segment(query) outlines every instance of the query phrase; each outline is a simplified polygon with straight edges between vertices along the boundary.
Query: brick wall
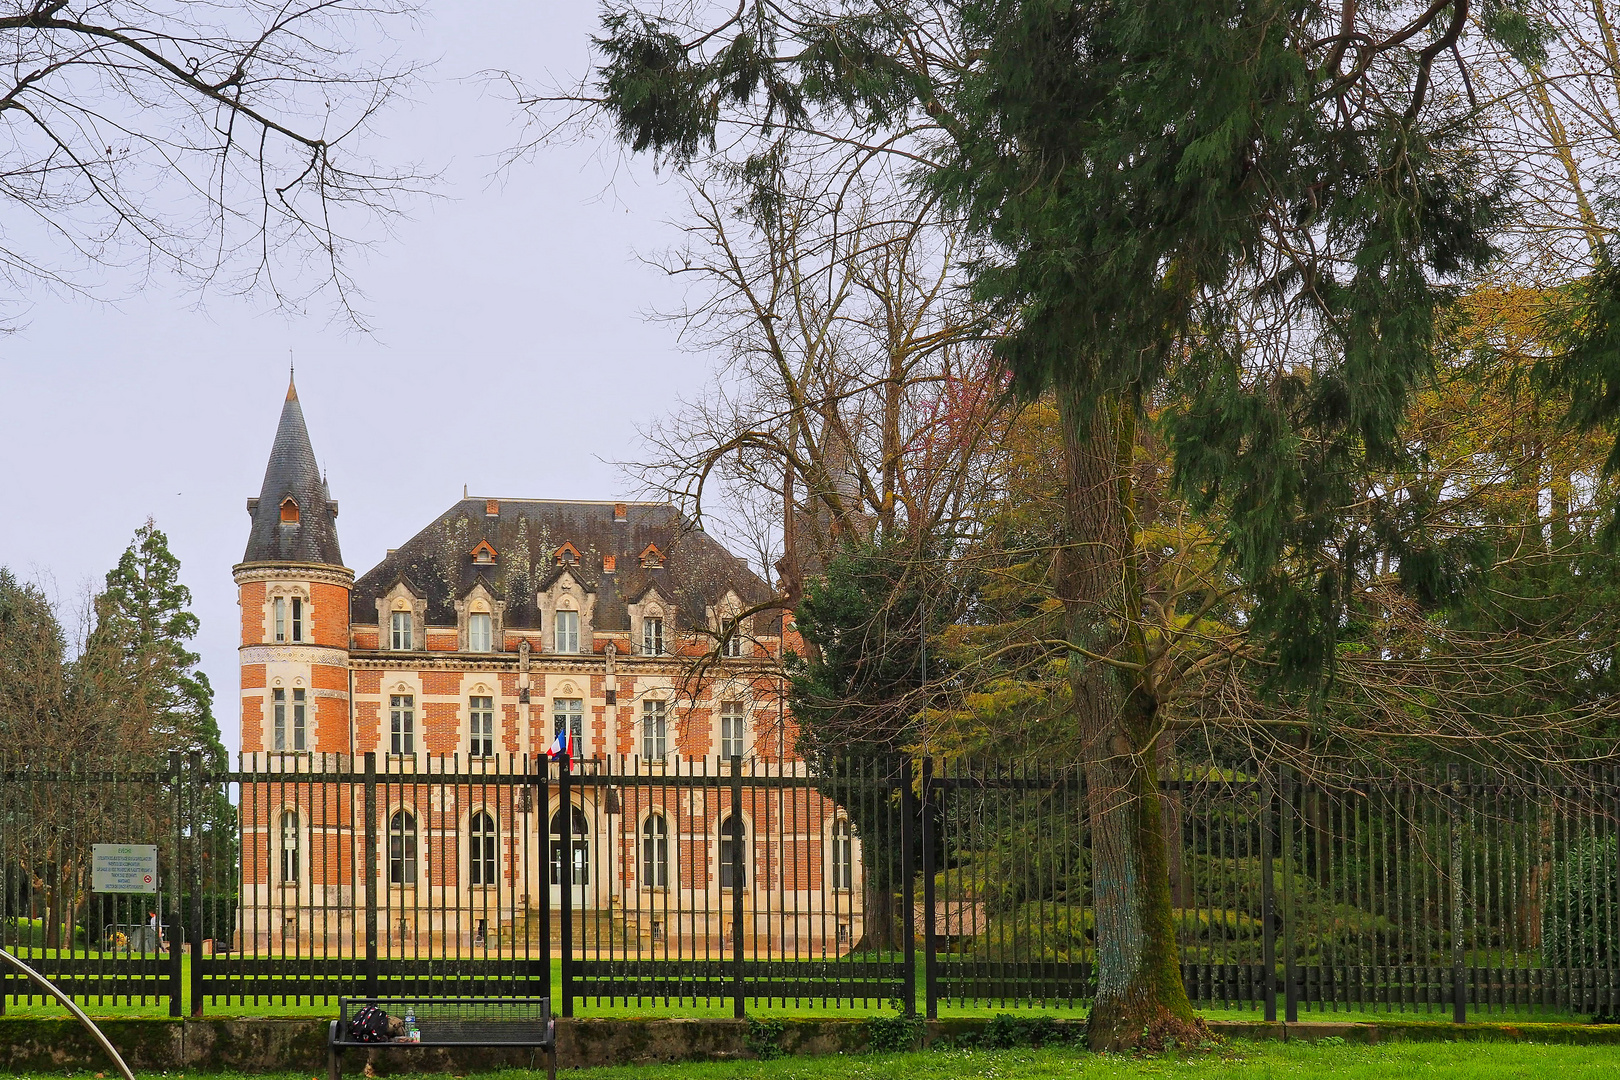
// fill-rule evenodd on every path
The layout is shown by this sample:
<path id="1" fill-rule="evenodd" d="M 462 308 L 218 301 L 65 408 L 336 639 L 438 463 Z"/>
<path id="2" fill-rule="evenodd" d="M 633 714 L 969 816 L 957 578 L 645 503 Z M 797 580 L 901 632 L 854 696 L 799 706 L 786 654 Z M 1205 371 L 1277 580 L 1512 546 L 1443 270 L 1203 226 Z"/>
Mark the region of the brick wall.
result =
<path id="1" fill-rule="evenodd" d="M 312 610 L 312 640 L 314 644 L 346 650 L 349 646 L 349 590 L 341 586 L 314 581 L 310 586 L 310 599 Z"/>
<path id="2" fill-rule="evenodd" d="M 254 644 L 263 643 L 267 636 L 264 612 L 266 597 L 266 584 L 261 581 L 246 582 L 240 587 L 239 596 L 242 623 L 240 640 L 244 644 Z"/>

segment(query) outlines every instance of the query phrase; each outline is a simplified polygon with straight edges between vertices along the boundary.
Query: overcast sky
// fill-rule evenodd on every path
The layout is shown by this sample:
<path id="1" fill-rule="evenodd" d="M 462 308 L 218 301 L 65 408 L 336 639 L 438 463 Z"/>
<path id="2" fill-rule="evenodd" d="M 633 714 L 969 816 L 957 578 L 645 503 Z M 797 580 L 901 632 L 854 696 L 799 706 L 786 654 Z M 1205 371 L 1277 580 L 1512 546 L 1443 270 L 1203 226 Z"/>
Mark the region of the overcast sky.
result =
<path id="1" fill-rule="evenodd" d="M 677 301 L 674 285 L 636 257 L 669 246 L 681 194 L 640 165 L 626 170 L 615 154 L 588 145 L 551 152 L 497 180 L 493 157 L 516 137 L 511 107 L 463 76 L 497 66 L 534 76 L 582 70 L 597 8 L 587 0 L 428 1 L 418 33 L 399 42 L 408 54 L 439 58 L 429 83 L 389 121 L 379 155 L 443 167 L 442 201 L 425 204 L 357 269 L 374 333 L 365 336 L 332 324 L 326 308 L 298 318 L 230 297 L 209 298 L 199 311 L 195 296 L 155 289 L 112 306 L 39 297 L 18 332 L 0 342 L 0 563 L 54 591 L 71 611 L 87 584 L 96 587 L 148 515 L 169 535 L 203 628 L 195 646 L 216 691 L 216 711 L 229 749 L 238 745 L 237 605 L 230 567 L 241 558 L 249 529 L 244 501 L 258 493 L 286 385 L 289 348 L 312 441 L 340 507 L 339 536 L 347 565 L 362 574 L 463 495 L 605 499 L 632 492 L 611 462 L 631 456 L 639 427 L 668 409 L 674 395 L 701 392 L 709 362 L 678 349 L 672 327 L 645 321 L 644 312 Z"/>

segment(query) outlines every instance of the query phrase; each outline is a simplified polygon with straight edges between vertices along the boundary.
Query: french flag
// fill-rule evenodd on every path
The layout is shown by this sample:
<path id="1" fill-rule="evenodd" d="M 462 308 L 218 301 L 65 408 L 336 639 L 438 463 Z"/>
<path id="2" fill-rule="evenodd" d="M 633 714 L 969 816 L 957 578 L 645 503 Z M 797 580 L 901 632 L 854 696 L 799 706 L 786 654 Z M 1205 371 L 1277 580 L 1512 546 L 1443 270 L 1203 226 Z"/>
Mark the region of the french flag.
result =
<path id="1" fill-rule="evenodd" d="M 549 758 L 554 759 L 565 755 L 572 761 L 577 755 L 577 743 L 573 736 L 571 729 L 566 724 L 562 730 L 558 731 L 547 752 Z"/>

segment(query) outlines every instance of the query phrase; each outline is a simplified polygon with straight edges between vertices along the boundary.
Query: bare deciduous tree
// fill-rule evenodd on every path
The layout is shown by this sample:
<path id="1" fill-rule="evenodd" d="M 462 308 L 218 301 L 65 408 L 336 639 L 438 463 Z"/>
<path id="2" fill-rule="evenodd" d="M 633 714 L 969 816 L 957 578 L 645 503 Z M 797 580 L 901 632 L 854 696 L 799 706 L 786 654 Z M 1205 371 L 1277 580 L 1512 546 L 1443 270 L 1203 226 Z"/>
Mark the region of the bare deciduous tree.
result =
<path id="1" fill-rule="evenodd" d="M 0 198 L 9 208 L 0 239 L 0 265 L 14 304 L 39 288 L 101 296 L 111 290 L 108 271 L 177 275 L 197 287 L 266 293 L 279 303 L 297 303 L 327 288 L 352 316 L 355 289 L 344 262 L 345 251 L 400 209 L 400 198 L 425 179 L 412 170 L 379 165 L 358 144 L 385 106 L 406 87 L 416 71 L 390 54 L 389 30 L 412 17 L 412 0 L 101 0 L 14 0 L 0 8 L 0 33 L 7 46 L 0 82 L 0 120 L 7 136 L 0 154 Z"/>

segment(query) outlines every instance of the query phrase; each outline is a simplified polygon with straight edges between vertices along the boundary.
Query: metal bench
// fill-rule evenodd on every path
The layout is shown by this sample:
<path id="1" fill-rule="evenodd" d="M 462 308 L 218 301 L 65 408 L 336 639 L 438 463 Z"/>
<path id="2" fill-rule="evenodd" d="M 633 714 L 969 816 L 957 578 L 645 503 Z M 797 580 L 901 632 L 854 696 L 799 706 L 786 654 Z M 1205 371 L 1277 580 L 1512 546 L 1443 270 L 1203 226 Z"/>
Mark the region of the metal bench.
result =
<path id="1" fill-rule="evenodd" d="M 546 1050 L 548 1078 L 556 1080 L 555 1025 L 548 998 L 463 998 L 457 997 L 379 998 L 339 997 L 340 1018 L 331 1022 L 329 1033 L 329 1073 L 331 1080 L 341 1080 L 341 1054 L 347 1048 L 374 1050 L 473 1047 L 528 1047 Z M 414 1013 L 421 1041 L 358 1042 L 349 1038 L 349 1018 L 367 1005 L 376 1005 L 391 1016 L 403 1018 L 409 1011 Z"/>

